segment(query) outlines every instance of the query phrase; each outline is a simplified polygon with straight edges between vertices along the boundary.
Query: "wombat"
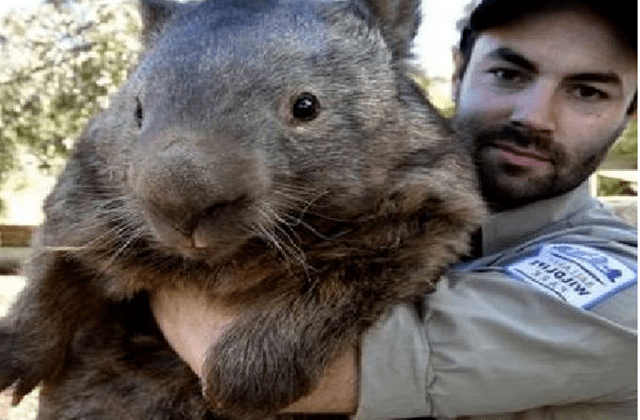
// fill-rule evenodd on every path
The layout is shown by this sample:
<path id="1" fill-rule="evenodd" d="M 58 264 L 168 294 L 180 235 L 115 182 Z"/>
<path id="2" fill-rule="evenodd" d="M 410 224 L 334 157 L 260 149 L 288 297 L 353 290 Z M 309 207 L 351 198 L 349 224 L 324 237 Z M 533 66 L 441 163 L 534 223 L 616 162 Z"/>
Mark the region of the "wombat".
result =
<path id="1" fill-rule="evenodd" d="M 419 0 L 216 0 L 185 4 L 157 0 L 141 0 L 146 52 L 108 108 L 87 125 L 45 206 L 45 221 L 34 238 L 33 255 L 27 269 L 28 285 L 0 326 L 0 389 L 14 384 L 17 400 L 42 382 L 39 419 L 265 419 L 314 389 L 325 368 L 395 303 L 422 301 L 444 269 L 468 250 L 469 234 L 476 229 L 484 213 L 469 152 L 409 76 L 410 47 L 419 23 Z M 240 309 L 244 315 L 208 352 L 202 384 L 167 344 L 151 316 L 148 299 L 153 290 L 194 285 L 212 299 Z"/>

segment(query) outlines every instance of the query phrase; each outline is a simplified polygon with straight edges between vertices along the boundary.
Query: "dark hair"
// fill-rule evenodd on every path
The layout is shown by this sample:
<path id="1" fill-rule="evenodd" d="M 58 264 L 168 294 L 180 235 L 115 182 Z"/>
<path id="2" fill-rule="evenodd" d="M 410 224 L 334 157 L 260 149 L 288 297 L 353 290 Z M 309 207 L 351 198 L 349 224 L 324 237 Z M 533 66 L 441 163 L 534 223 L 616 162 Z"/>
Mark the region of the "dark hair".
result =
<path id="1" fill-rule="evenodd" d="M 555 10 L 584 8 L 594 11 L 616 28 L 620 41 L 628 48 L 633 49 L 637 54 L 637 43 L 638 37 L 637 19 L 638 5 L 636 1 L 618 0 L 488 0 L 482 0 L 472 12 L 462 30 L 459 45 L 459 49 L 462 56 L 462 63 L 458 77 L 462 78 L 466 70 L 474 45 L 479 33 L 484 30 L 505 25 L 515 21 L 529 14 L 549 10 Z M 637 102 L 637 93 L 628 109 L 630 113 L 635 111 Z"/>

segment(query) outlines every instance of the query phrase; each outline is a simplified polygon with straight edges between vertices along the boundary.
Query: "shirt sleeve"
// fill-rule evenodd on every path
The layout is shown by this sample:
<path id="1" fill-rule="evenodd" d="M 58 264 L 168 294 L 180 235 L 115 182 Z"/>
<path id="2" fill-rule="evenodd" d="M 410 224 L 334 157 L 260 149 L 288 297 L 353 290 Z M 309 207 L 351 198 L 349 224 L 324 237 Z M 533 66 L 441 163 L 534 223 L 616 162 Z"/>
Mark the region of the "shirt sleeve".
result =
<path id="1" fill-rule="evenodd" d="M 367 333 L 361 344 L 360 400 L 357 418 L 368 420 L 427 416 L 454 417 L 517 412 L 544 406 L 560 406 L 583 402 L 595 404 L 612 404 L 635 399 L 637 392 L 637 289 L 635 284 L 617 293 L 588 311 L 574 306 L 514 279 L 503 272 L 453 272 L 443 278 L 436 293 L 427 296 L 427 312 L 421 315 L 412 306 L 397 306 L 386 318 Z"/>

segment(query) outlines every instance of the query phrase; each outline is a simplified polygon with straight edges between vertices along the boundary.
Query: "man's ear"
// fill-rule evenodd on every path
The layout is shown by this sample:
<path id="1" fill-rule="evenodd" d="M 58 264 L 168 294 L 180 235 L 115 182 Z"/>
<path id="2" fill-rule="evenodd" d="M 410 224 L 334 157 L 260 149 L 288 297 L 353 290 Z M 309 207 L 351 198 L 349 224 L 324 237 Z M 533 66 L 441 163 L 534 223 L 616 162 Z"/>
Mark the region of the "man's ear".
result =
<path id="1" fill-rule="evenodd" d="M 454 46 L 452 48 L 453 70 L 451 82 L 452 82 L 452 100 L 457 103 L 458 96 L 464 70 L 464 59 L 462 53 L 459 48 Z"/>

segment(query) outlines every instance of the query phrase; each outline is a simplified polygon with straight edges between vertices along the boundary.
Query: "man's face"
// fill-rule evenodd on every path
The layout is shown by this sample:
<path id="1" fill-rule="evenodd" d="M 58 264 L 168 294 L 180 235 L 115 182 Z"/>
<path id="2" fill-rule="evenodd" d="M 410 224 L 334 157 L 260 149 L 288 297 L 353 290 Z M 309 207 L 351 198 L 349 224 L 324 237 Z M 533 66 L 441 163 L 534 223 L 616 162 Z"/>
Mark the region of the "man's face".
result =
<path id="1" fill-rule="evenodd" d="M 481 32 L 476 41 L 463 78 L 453 83 L 457 106 L 454 124 L 472 139 L 484 195 L 498 209 L 512 208 L 535 200 L 554 196 L 572 189 L 586 179 L 599 163 L 612 143 L 624 128 L 629 118 L 628 109 L 637 88 L 636 54 L 622 46 L 609 26 L 596 15 L 584 11 L 564 10 L 531 16 L 508 25 Z"/>

